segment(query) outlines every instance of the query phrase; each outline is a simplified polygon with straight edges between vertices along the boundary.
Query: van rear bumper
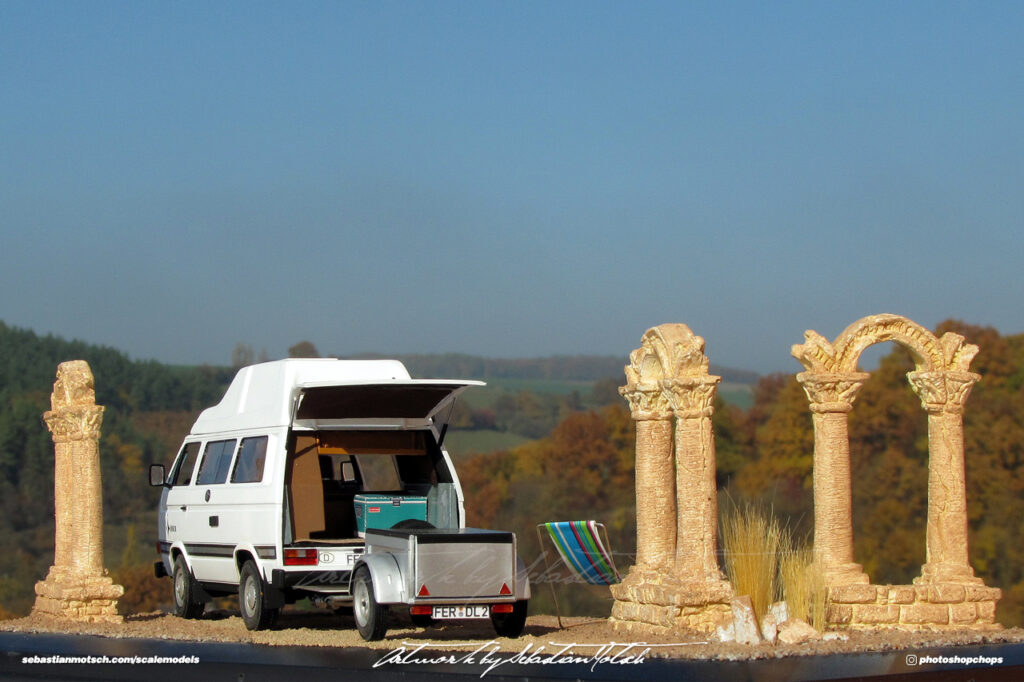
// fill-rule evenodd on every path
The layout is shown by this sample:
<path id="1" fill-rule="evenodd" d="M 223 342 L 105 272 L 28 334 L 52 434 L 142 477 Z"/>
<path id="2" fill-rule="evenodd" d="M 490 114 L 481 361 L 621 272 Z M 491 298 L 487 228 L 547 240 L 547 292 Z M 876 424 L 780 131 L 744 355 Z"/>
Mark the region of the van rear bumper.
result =
<path id="1" fill-rule="evenodd" d="M 326 570 L 288 571 L 281 569 L 273 569 L 271 573 L 270 586 L 278 590 L 293 589 L 308 589 L 314 591 L 349 593 L 351 570 Z"/>

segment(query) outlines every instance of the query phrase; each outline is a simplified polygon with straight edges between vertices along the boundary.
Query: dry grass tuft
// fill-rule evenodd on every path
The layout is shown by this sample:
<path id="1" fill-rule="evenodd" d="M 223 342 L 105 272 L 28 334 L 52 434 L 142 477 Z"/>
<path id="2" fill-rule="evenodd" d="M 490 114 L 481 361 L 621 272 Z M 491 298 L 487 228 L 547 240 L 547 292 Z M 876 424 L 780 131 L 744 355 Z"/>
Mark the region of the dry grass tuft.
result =
<path id="1" fill-rule="evenodd" d="M 777 579 L 779 550 L 784 530 L 774 515 L 749 504 L 740 507 L 735 505 L 724 517 L 722 525 L 722 538 L 724 547 L 726 571 L 738 595 L 750 595 L 756 617 L 760 620 L 767 613 L 767 609 L 779 597 L 780 587 Z"/>
<path id="2" fill-rule="evenodd" d="M 761 620 L 773 602 L 783 600 L 787 602 L 790 616 L 804 620 L 821 632 L 826 628 L 825 609 L 827 590 L 823 574 L 814 562 L 812 549 L 805 543 L 797 544 L 788 526 L 783 526 L 771 511 L 749 504 L 733 505 L 723 518 L 722 529 L 726 571 L 738 595 L 750 595 L 757 619 Z"/>
<path id="3" fill-rule="evenodd" d="M 805 545 L 798 547 L 787 532 L 783 544 L 789 547 L 782 551 L 779 558 L 779 572 L 782 589 L 782 596 L 788 604 L 790 616 L 806 621 L 819 631 L 825 631 L 825 608 L 826 586 L 823 573 L 814 562 L 812 549 Z"/>

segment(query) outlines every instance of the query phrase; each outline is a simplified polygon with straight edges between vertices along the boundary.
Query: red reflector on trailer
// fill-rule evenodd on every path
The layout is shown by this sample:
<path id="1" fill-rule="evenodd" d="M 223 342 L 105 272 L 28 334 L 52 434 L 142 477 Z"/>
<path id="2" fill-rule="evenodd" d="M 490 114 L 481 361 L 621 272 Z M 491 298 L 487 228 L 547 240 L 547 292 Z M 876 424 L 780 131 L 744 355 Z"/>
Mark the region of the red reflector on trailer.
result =
<path id="1" fill-rule="evenodd" d="M 507 584 L 508 583 L 503 583 L 503 584 L 500 591 L 499 592 L 500 595 L 511 595 L 512 593 Z"/>
<path id="2" fill-rule="evenodd" d="M 430 596 L 430 593 L 425 584 L 423 585 L 422 585 L 418 593 L 418 596 L 422 597 L 426 597 Z"/>
<path id="3" fill-rule="evenodd" d="M 512 613 L 514 609 L 513 608 L 513 604 L 507 603 L 505 604 L 497 604 L 493 605 L 491 609 L 492 613 Z"/>
<path id="4" fill-rule="evenodd" d="M 410 615 L 432 615 L 433 610 L 431 606 L 412 606 L 410 609 Z"/>
<path id="5" fill-rule="evenodd" d="M 314 566 L 318 564 L 318 551 L 315 549 L 284 549 L 284 565 Z"/>

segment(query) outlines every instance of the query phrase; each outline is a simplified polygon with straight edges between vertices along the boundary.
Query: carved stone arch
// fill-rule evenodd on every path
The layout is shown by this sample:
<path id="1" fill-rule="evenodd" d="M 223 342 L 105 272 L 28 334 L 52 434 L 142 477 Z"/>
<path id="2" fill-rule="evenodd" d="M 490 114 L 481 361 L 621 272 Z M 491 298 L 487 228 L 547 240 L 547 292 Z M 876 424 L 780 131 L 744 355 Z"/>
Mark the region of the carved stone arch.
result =
<path id="1" fill-rule="evenodd" d="M 805 344 L 793 346 L 792 353 L 809 372 L 842 374 L 856 372 L 861 353 L 874 344 L 892 341 L 907 349 L 914 361 L 918 372 L 953 371 L 966 371 L 978 351 L 977 346 L 964 343 L 964 337 L 954 333 L 946 333 L 940 339 L 927 329 L 903 316 L 888 314 L 881 314 L 860 319 L 849 326 L 831 343 L 812 329 L 805 332 Z"/>
<path id="2" fill-rule="evenodd" d="M 947 332 L 941 338 L 903 316 L 887 314 L 862 318 L 845 329 L 832 344 L 811 329 L 805 333 L 805 344 L 793 346 L 792 353 L 807 370 L 797 375 L 809 398 L 815 434 L 814 469 L 815 527 L 814 539 L 816 560 L 823 569 L 830 589 L 870 582 L 853 558 L 852 504 L 847 417 L 858 391 L 870 375 L 856 370 L 860 354 L 872 344 L 893 341 L 910 351 L 917 369 L 907 374 L 911 386 L 921 399 L 928 416 L 929 448 L 927 559 L 917 583 L 935 585 L 978 585 L 981 581 L 975 577 L 968 561 L 966 495 L 962 415 L 964 403 L 979 375 L 968 371 L 978 347 L 964 342 L 963 336 Z M 919 618 L 911 609 L 907 618 Z"/>

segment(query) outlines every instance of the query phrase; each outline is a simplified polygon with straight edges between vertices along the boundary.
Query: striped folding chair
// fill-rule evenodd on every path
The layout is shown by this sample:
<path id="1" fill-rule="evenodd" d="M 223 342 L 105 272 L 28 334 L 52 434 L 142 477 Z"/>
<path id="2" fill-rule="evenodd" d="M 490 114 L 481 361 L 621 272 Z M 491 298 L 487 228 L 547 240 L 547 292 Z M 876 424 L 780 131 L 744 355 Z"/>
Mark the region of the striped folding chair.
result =
<path id="1" fill-rule="evenodd" d="M 559 628 L 563 627 L 556 593 L 551 575 L 551 566 L 548 556 L 548 552 L 543 550 L 545 532 L 552 542 L 565 565 L 585 582 L 595 585 L 610 585 L 619 583 L 621 579 L 615 567 L 610 550 L 607 533 L 603 524 L 591 520 L 541 523 L 537 527 L 538 537 L 547 568 L 548 580 L 555 605 Z"/>

